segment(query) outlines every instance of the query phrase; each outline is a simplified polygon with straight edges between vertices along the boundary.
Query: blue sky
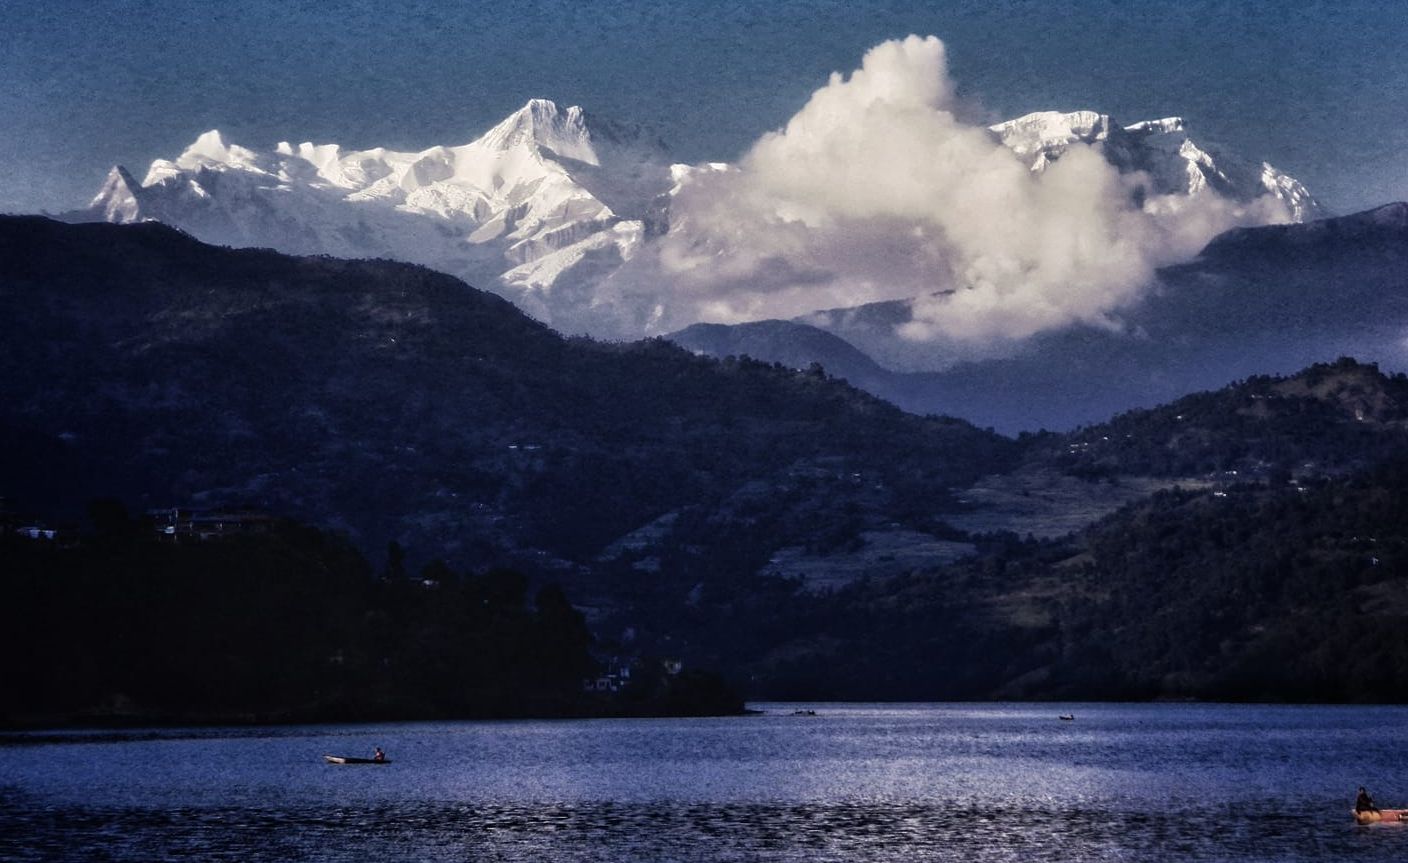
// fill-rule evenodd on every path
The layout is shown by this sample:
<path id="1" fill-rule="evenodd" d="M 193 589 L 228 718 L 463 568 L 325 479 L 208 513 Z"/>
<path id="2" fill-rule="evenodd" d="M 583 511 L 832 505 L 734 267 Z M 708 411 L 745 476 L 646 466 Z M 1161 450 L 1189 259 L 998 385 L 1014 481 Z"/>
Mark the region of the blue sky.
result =
<path id="1" fill-rule="evenodd" d="M 1408 17 L 1400 3 L 1122 2 L 1071 0 L 923 3 L 888 0 L 728 2 L 390 2 L 103 2 L 0 0 L 0 166 L 0 212 L 58 211 L 86 203 L 111 164 L 125 164 L 140 176 L 153 158 L 173 156 L 205 128 L 220 128 L 234 141 L 261 147 L 286 139 L 409 149 L 466 142 L 529 98 L 541 96 L 656 128 L 680 161 L 732 160 L 762 133 L 785 123 L 833 71 L 854 69 L 866 49 L 886 39 L 911 33 L 938 35 L 948 47 L 952 73 L 973 113 L 995 120 L 1043 109 L 1106 111 L 1125 122 L 1176 114 L 1188 117 L 1196 136 L 1270 162 L 1300 178 L 1336 212 L 1408 198 Z"/>

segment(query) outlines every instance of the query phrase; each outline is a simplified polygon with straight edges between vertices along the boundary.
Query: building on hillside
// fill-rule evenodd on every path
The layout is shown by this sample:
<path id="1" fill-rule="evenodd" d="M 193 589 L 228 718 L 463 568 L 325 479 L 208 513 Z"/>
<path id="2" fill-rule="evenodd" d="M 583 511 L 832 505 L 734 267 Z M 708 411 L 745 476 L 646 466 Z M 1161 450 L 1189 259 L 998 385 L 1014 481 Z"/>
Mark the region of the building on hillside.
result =
<path id="1" fill-rule="evenodd" d="M 242 536 L 266 534 L 272 530 L 275 521 L 273 516 L 263 511 L 245 508 L 218 510 L 203 510 L 176 507 L 149 511 L 159 538 L 175 542 L 188 541 L 210 541 Z"/>
<path id="2" fill-rule="evenodd" d="M 583 690 L 589 692 L 617 693 L 629 685 L 631 679 L 633 660 L 622 660 L 614 657 L 607 662 L 603 673 L 593 678 L 585 678 L 583 682 Z"/>
<path id="3" fill-rule="evenodd" d="M 55 528 L 40 524 L 18 526 L 13 530 L 13 534 L 27 539 L 53 541 L 59 538 L 59 531 Z"/>
<path id="4" fill-rule="evenodd" d="M 12 536 L 24 539 L 59 543 L 67 545 L 75 541 L 78 532 L 72 525 L 54 526 L 45 521 L 37 519 L 33 514 L 23 513 L 11 507 L 6 499 L 0 497 L 0 536 Z"/>
<path id="5" fill-rule="evenodd" d="M 678 676 L 685 666 L 681 660 L 668 658 L 658 660 L 658 665 L 635 657 L 628 659 L 614 657 L 604 663 L 604 671 L 595 677 L 583 679 L 583 690 L 587 692 L 618 693 L 629 686 L 634 676 L 639 678 L 649 686 L 651 680 L 661 674 L 668 678 Z"/>

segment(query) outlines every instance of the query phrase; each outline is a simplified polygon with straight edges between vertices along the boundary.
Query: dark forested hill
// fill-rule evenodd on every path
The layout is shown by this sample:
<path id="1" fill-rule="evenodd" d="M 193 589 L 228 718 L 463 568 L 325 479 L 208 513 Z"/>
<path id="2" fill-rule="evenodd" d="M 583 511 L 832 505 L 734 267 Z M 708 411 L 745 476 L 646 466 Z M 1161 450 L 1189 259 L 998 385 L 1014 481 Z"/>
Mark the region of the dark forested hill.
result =
<path id="1" fill-rule="evenodd" d="M 99 724 L 374 720 L 452 717 L 662 715 L 740 712 L 742 704 L 714 675 L 637 660 L 625 686 L 603 692 L 585 690 L 582 681 L 607 671 L 592 654 L 590 631 L 558 586 L 529 591 L 528 579 L 511 569 L 459 574 L 437 563 L 419 580 L 374 571 L 344 538 L 279 519 L 261 532 L 204 543 L 158 538 L 143 519 L 131 519 L 114 500 L 93 505 L 93 530 L 61 541 L 36 541 L 15 533 L 0 534 L 0 558 L 10 623 L 0 633 L 0 652 L 7 664 L 6 686 L 0 696 L 0 727 L 77 722 Z"/>
<path id="2" fill-rule="evenodd" d="M 1408 376 L 1383 374 L 1376 366 L 1341 357 L 1337 362 L 1317 364 L 1289 377 L 1257 376 L 1215 391 L 1189 395 L 1159 408 L 1126 412 L 1108 422 L 1079 429 L 1067 435 L 1044 437 L 1028 457 L 1086 477 L 1136 474 L 1171 477 L 1188 477 L 1210 475 L 1256 477 L 1341 473 L 1374 465 L 1408 449 Z"/>
<path id="3" fill-rule="evenodd" d="M 382 261 L 348 261 L 209 247 L 162 225 L 65 225 L 39 218 L 0 218 L 0 516 L 22 507 L 57 519 L 94 496 L 120 496 L 132 509 L 247 505 L 346 534 L 380 572 L 389 539 L 408 550 L 410 571 L 436 557 L 465 572 L 515 565 L 539 583 L 557 581 L 586 613 L 602 650 L 667 655 L 724 671 L 755 696 L 817 698 L 1184 697 L 1408 700 L 1402 584 L 1408 441 L 1408 380 L 1347 359 L 1283 378 L 1259 377 L 1063 435 L 998 436 L 953 419 L 913 416 L 823 374 L 742 359 L 708 360 L 661 341 L 614 345 L 559 337 L 497 298 L 423 268 Z"/>
<path id="4" fill-rule="evenodd" d="M 992 541 L 978 556 L 956 565 L 886 580 L 864 581 L 769 618 L 770 640 L 734 660 L 746 664 L 755 686 L 777 695 L 816 698 L 988 699 L 997 698 L 1176 699 L 1408 702 L 1408 462 L 1397 460 L 1354 476 L 1301 486 L 1248 484 L 1221 491 L 1171 490 L 1124 509 L 1077 537 L 1055 542 Z"/>
<path id="5" fill-rule="evenodd" d="M 1066 435 L 1028 436 L 1021 466 L 985 486 L 1010 486 L 1008 500 L 1020 508 L 1048 495 L 1056 509 L 1081 506 L 1081 496 L 1132 487 L 1138 477 L 1163 477 L 1164 491 L 1141 497 L 1070 536 L 1040 541 L 1011 534 L 968 535 L 975 552 L 967 559 L 853 580 L 830 593 L 798 592 L 786 584 L 755 581 L 751 593 L 700 605 L 679 635 L 693 636 L 745 620 L 711 658 L 773 697 L 881 699 L 1057 698 L 1179 698 L 1408 701 L 1408 407 L 1408 380 L 1346 358 L 1284 378 L 1260 377 Z"/>
<path id="6" fill-rule="evenodd" d="M 904 505 L 893 491 L 875 494 L 876 482 L 941 501 L 948 488 L 1009 463 L 1014 444 L 957 421 L 917 418 L 840 383 L 759 363 L 707 361 L 661 341 L 616 345 L 564 339 L 492 296 L 424 268 L 383 261 L 349 261 L 210 247 L 162 225 L 66 225 L 40 218 L 0 218 L 0 305 L 6 330 L 0 344 L 0 424 L 10 445 L 0 448 L 0 494 L 32 504 L 120 495 L 131 506 L 251 504 L 347 531 L 373 553 L 391 538 L 422 554 L 480 566 L 516 559 L 588 561 L 621 536 L 686 506 L 713 513 L 744 487 L 752 499 L 778 503 L 800 476 L 820 484 L 808 505 L 870 513 L 882 520 Z M 873 477 L 861 496 L 852 476 Z"/>

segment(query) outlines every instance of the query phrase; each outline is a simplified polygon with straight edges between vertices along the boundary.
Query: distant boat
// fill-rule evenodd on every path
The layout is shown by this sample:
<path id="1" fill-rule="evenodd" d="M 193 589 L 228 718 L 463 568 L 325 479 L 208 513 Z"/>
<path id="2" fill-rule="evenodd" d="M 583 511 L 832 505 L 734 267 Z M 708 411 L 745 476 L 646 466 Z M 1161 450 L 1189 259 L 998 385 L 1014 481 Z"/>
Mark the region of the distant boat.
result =
<path id="1" fill-rule="evenodd" d="M 1058 720 L 1067 721 L 1073 721 L 1075 718 L 1073 714 L 1062 714 L 1058 716 Z"/>
<path id="2" fill-rule="evenodd" d="M 798 709 L 793 711 L 791 715 L 796 716 L 809 716 L 813 717 L 817 715 L 816 711 L 812 709 L 802 710 L 804 709 Z"/>
<path id="3" fill-rule="evenodd" d="M 389 759 L 381 759 L 353 757 L 330 755 L 324 755 L 326 762 L 332 764 L 387 764 L 391 763 Z"/>
<path id="4" fill-rule="evenodd" d="M 1354 815 L 1357 822 L 1363 825 L 1379 823 L 1408 823 L 1408 809 L 1380 809 L 1376 810 L 1355 811 Z"/>

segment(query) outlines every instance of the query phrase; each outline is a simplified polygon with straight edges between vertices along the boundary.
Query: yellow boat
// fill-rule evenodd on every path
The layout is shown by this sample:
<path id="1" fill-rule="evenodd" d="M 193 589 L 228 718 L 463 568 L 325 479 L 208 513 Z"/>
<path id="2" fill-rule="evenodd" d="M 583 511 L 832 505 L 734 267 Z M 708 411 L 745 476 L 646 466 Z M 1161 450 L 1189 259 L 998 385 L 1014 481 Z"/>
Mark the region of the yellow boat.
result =
<path id="1" fill-rule="evenodd" d="M 1377 809 L 1373 810 L 1355 811 L 1354 816 L 1357 822 L 1362 825 L 1381 823 L 1408 823 L 1408 809 Z"/>

